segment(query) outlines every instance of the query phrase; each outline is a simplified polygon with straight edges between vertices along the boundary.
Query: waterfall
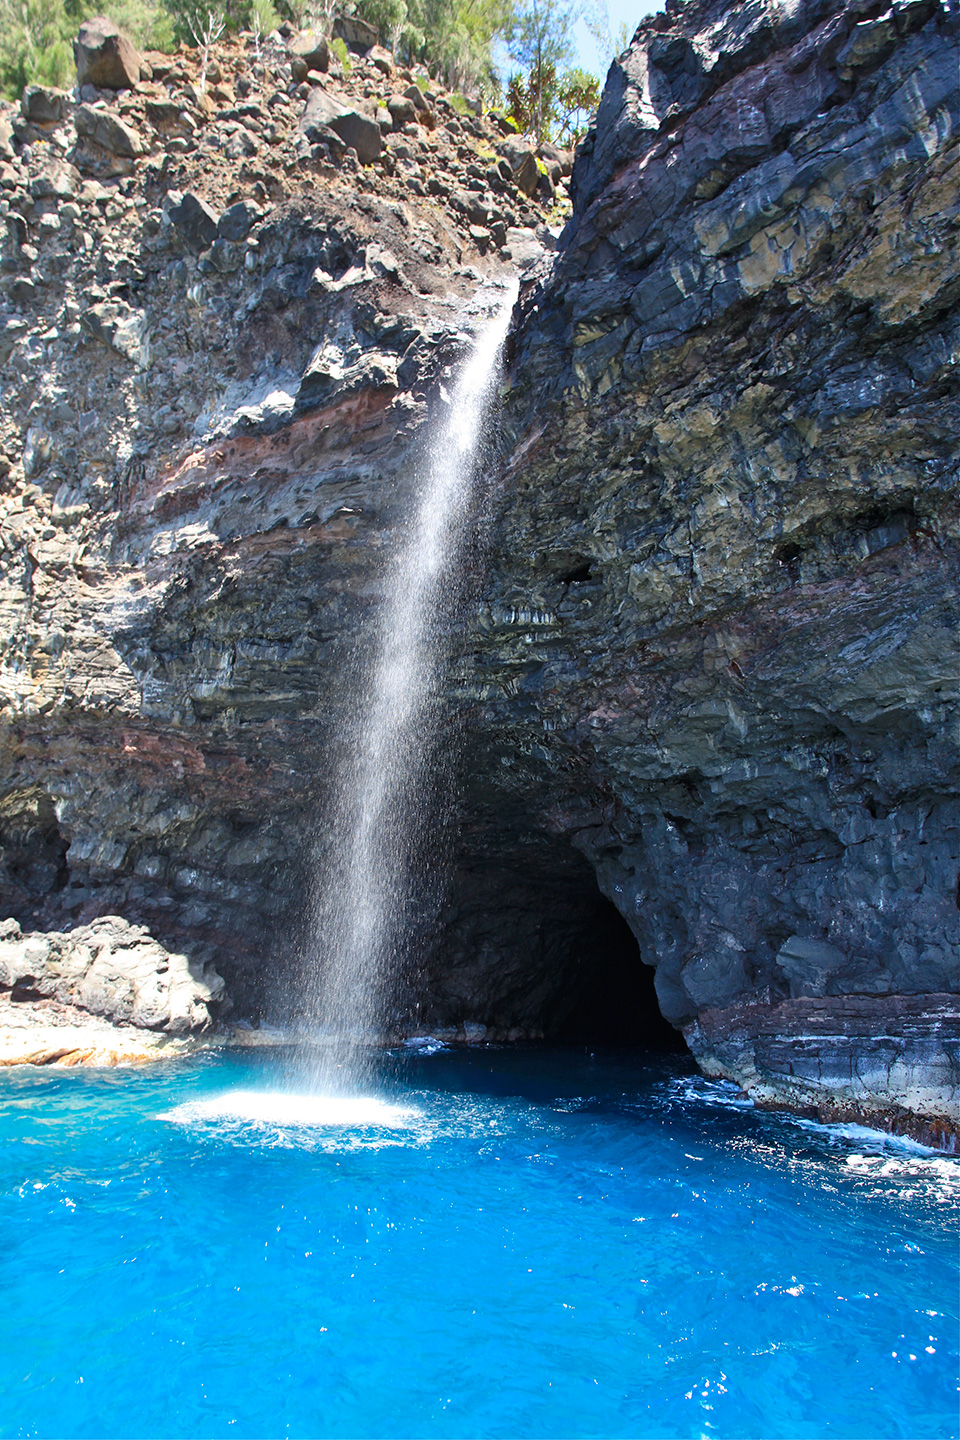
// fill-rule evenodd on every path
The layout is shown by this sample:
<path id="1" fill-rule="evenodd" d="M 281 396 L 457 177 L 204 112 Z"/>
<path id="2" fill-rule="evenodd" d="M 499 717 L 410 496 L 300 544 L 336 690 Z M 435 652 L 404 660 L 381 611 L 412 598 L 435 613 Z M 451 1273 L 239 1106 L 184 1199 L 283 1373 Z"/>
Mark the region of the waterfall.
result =
<path id="1" fill-rule="evenodd" d="M 447 652 L 443 602 L 456 594 L 456 564 L 470 514 L 474 481 L 516 291 L 513 286 L 479 331 L 425 447 L 414 512 L 401 537 L 386 576 L 386 592 L 375 626 L 374 657 L 358 690 L 350 750 L 334 785 L 326 820 L 325 859 L 316 876 L 309 974 L 304 977 L 305 1019 L 321 1045 L 315 1051 L 315 1087 L 327 1093 L 353 1089 L 362 1078 L 365 1058 L 381 1033 L 390 996 L 427 790 L 425 769 L 437 740 L 435 700 Z"/>

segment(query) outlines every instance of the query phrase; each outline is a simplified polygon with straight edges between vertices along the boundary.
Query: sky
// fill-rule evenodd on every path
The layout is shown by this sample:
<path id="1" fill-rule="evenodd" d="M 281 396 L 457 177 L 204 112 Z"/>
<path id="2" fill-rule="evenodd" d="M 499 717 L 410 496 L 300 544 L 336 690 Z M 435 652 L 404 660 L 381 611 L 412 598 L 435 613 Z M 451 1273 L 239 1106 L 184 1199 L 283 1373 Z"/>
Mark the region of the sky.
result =
<path id="1" fill-rule="evenodd" d="M 626 24 L 630 38 L 641 20 L 663 8 L 663 0 L 608 0 L 607 8 L 610 20 L 610 31 L 615 40 L 622 22 Z M 575 64 L 597 75 L 603 82 L 609 63 L 609 56 L 604 63 L 598 55 L 594 41 L 582 19 L 576 22 L 573 32 L 577 53 Z"/>

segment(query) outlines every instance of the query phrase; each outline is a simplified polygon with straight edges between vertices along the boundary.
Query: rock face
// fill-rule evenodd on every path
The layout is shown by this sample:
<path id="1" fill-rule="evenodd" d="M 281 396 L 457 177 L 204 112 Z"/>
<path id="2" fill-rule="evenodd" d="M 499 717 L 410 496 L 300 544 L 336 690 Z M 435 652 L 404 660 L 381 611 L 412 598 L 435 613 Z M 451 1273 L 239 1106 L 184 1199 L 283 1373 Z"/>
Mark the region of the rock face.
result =
<path id="1" fill-rule="evenodd" d="M 267 40 L 261 59 L 239 42 L 219 52 L 221 80 L 203 97 L 183 57 L 151 60 L 154 78 L 107 108 L 143 147 L 118 154 L 88 122 L 10 120 L 0 334 L 4 371 L 0 698 L 0 906 L 23 922 L 51 929 L 121 912 L 197 962 L 216 962 L 243 1013 L 275 1003 L 305 908 L 310 853 L 390 545 L 410 506 L 419 444 L 467 339 L 476 288 L 527 264 L 478 539 L 465 580 L 472 604 L 448 689 L 452 759 L 437 788 L 463 795 L 457 823 L 430 836 L 454 871 L 442 906 L 418 917 L 402 1018 L 504 1037 L 556 1032 L 604 972 L 616 927 L 657 987 L 654 1000 L 709 1068 L 794 1105 L 948 1128 L 957 1058 L 942 1018 L 957 990 L 955 756 L 948 729 L 956 692 L 955 403 L 950 381 L 957 348 L 955 13 L 932 0 L 880 7 L 804 0 L 787 11 L 694 2 L 648 20 L 610 74 L 595 129 L 578 151 L 571 183 L 575 206 L 554 261 L 549 189 L 563 196 L 565 157 L 534 154 L 488 118 L 461 117 L 426 78 L 363 61 L 311 88 L 299 80 L 306 58 Z M 369 164 L 333 122 L 352 114 L 383 139 Z M 901 1048 L 881 1063 L 871 1026 Z"/>
<path id="2" fill-rule="evenodd" d="M 380 157 L 365 170 L 336 133 L 313 142 L 299 131 L 310 89 L 294 80 L 294 57 L 277 39 L 218 46 L 219 80 L 202 95 L 188 57 L 153 57 L 153 79 L 110 103 L 78 107 L 96 117 L 115 112 L 139 143 L 117 156 L 66 107 L 47 133 L 17 112 L 1 196 L 0 355 L 4 401 L 0 418 L 0 909 L 30 930 L 68 930 L 110 913 L 144 924 L 168 948 L 223 972 L 241 1014 L 275 1004 L 296 938 L 305 867 L 368 613 L 380 598 L 383 555 L 410 505 L 419 437 L 468 338 L 480 278 L 512 275 L 511 241 L 530 258 L 543 255 L 546 212 L 498 172 L 486 174 L 498 130 L 487 120 L 460 119 L 440 87 L 430 88 L 429 123 L 384 133 Z M 378 64 L 356 61 L 347 77 L 326 82 L 341 108 L 364 117 L 414 74 L 386 78 Z M 470 234 L 475 204 L 504 234 Z"/>
<path id="3" fill-rule="evenodd" d="M 486 774 L 504 778 L 486 802 L 493 823 L 524 793 L 541 829 L 570 837 L 634 932 L 666 1016 L 691 1030 L 715 1071 L 742 1079 L 754 1066 L 771 1092 L 805 1088 L 789 1075 L 804 997 L 824 997 L 823 1011 L 841 1013 L 847 997 L 869 997 L 870 1024 L 850 1029 L 830 1078 L 806 1086 L 807 1103 L 828 1102 L 838 1071 L 872 1066 L 871 1024 L 896 1037 L 908 995 L 912 1020 L 929 1008 L 928 1055 L 939 1078 L 951 1073 L 956 1116 L 956 1049 L 942 1040 L 943 991 L 957 991 L 956 751 L 948 727 L 956 695 L 956 404 L 952 378 L 957 352 L 955 15 L 936 4 L 878 9 L 805 3 L 778 19 L 766 8 L 691 3 L 645 23 L 609 77 L 595 130 L 578 154 L 573 180 L 575 211 L 552 274 L 524 295 L 506 421 L 509 443 L 489 584 L 462 682 L 476 698 L 471 723 L 495 752 Z M 703 1016 L 739 1007 L 720 1047 Z M 779 1025 L 784 1042 L 760 1063 L 751 1047 Z M 894 1108 L 917 1088 L 900 1073 L 886 1089 Z"/>
<path id="4" fill-rule="evenodd" d="M 957 1147 L 957 1058 L 960 1047 L 960 1018 L 955 995 L 903 995 L 887 999 L 853 994 L 835 998 L 739 1005 L 705 1010 L 683 1032 L 704 1073 L 735 1080 L 761 1107 L 784 1107 L 826 1120 L 864 1122 L 910 1135 L 921 1142 L 954 1151 Z"/>
<path id="5" fill-rule="evenodd" d="M 0 989 L 10 989 L 15 1000 L 49 998 L 108 1019 L 175 1034 L 202 1031 L 210 1025 L 213 1011 L 224 997 L 224 981 L 210 966 L 191 963 L 186 956 L 168 952 L 150 936 L 145 927 L 132 925 L 119 917 L 107 915 L 73 931 L 22 934 L 16 920 L 0 921 Z"/>

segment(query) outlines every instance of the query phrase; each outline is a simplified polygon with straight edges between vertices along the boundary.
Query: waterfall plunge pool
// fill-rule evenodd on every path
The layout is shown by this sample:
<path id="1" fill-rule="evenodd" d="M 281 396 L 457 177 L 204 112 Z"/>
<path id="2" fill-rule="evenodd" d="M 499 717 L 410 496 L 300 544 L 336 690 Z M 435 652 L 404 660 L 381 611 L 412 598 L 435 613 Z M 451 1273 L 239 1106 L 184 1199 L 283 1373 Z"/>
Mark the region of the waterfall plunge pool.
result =
<path id="1" fill-rule="evenodd" d="M 732 1088 L 699 1079 L 684 1056 L 537 1050 L 425 1051 L 384 1055 L 378 1096 L 353 1113 L 296 1094 L 296 1060 L 286 1053 L 221 1055 L 139 1071 L 10 1071 L 2 1076 L 1 1436 L 627 1437 L 937 1437 L 957 1434 L 957 1162 L 865 1132 L 826 1129 L 749 1109 Z"/>

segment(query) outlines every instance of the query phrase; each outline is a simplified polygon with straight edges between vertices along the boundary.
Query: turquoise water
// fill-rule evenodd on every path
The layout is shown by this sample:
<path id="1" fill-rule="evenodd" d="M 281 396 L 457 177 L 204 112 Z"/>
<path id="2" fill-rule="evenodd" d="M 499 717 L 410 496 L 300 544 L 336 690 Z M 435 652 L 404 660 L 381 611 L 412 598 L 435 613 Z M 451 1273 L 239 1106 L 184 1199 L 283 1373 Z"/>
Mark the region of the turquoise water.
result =
<path id="1" fill-rule="evenodd" d="M 274 1053 L 107 1072 L 9 1070 L 0 1080 L 0 1433 L 4 1436 L 629 1437 L 940 1437 L 957 1433 L 957 1163 L 854 1132 L 846 1136 L 744 1108 L 731 1089 L 696 1078 L 685 1060 L 490 1050 L 407 1054 L 385 1059 L 382 1092 L 395 1108 L 342 1125 L 318 1125 L 280 1093 L 293 1063 Z"/>

